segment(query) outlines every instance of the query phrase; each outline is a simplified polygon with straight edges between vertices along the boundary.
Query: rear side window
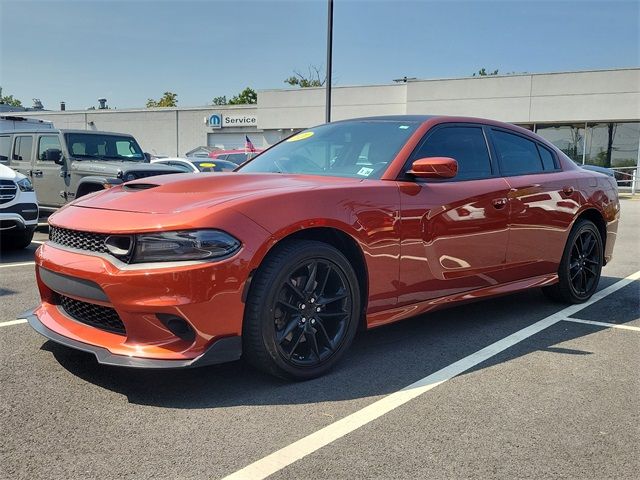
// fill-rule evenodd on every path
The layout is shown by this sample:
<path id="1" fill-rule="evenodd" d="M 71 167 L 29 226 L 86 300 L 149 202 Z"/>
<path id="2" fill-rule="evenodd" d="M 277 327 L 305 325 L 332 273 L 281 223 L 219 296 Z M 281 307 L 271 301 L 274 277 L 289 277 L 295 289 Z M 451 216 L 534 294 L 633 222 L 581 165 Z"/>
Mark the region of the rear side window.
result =
<path id="1" fill-rule="evenodd" d="M 38 149 L 38 157 L 37 157 L 39 161 L 46 161 L 46 150 L 52 149 L 61 150 L 60 140 L 59 140 L 58 136 L 43 136 L 39 138 Z"/>
<path id="2" fill-rule="evenodd" d="M 453 180 L 462 180 L 488 178 L 492 176 L 491 161 L 483 132 L 481 127 L 454 126 L 441 128 L 429 135 L 424 142 L 412 156 L 413 160 L 429 157 L 449 157 L 455 159 L 458 163 L 458 173 Z"/>
<path id="3" fill-rule="evenodd" d="M 546 148 L 538 144 L 538 150 L 543 163 L 543 167 L 545 171 L 554 170 L 557 168 L 555 164 L 554 157 L 552 153 Z"/>
<path id="4" fill-rule="evenodd" d="M 7 136 L 0 136 L 0 161 L 8 161 L 10 152 L 10 143 L 11 137 Z"/>
<path id="5" fill-rule="evenodd" d="M 518 135 L 496 130 L 492 130 L 492 134 L 500 167 L 503 175 L 517 175 L 537 173 L 543 172 L 543 166 L 536 143 Z"/>
<path id="6" fill-rule="evenodd" d="M 30 161 L 33 144 L 33 138 L 30 136 L 16 136 L 12 158 L 13 160 L 18 161 Z"/>

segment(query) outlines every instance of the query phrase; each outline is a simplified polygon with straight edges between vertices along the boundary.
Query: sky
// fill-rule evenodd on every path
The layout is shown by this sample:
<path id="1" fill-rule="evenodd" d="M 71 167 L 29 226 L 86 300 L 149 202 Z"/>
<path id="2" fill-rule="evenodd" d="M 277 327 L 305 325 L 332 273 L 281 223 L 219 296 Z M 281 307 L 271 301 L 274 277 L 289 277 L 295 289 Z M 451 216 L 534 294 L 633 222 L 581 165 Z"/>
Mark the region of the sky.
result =
<path id="1" fill-rule="evenodd" d="M 326 66 L 327 0 L 265 1 L 182 0 L 162 1 L 76 0 L 70 1 L 0 0 L 0 83 L 4 95 L 13 95 L 30 107 L 32 98 L 40 98 L 47 109 L 58 110 L 60 101 L 65 101 L 68 109 L 84 109 L 96 105 L 98 97 L 106 97 L 111 108 L 143 108 L 148 98 L 158 99 L 166 90 L 177 93 L 179 107 L 209 105 L 215 96 L 225 95 L 229 98 L 248 86 L 258 90 L 285 88 L 284 80 L 295 70 L 305 73 L 310 65 Z M 550 1 L 536 0 L 414 1 L 392 0 L 334 0 L 333 85 L 386 84 L 404 76 L 429 79 L 469 76 L 483 67 L 503 73 L 536 73 L 630 67 L 640 66 L 640 0 L 617 1 L 611 0 Z"/>

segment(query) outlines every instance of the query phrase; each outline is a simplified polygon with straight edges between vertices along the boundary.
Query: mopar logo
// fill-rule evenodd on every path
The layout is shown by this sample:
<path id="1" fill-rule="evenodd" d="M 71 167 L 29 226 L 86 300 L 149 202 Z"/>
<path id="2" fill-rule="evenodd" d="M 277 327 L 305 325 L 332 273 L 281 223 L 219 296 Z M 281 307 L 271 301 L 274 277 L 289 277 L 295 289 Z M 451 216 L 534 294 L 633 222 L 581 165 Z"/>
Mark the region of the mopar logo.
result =
<path id="1" fill-rule="evenodd" d="M 221 128 L 222 124 L 222 120 L 220 115 L 218 114 L 212 114 L 208 119 L 208 126 L 209 126 L 213 128 Z"/>

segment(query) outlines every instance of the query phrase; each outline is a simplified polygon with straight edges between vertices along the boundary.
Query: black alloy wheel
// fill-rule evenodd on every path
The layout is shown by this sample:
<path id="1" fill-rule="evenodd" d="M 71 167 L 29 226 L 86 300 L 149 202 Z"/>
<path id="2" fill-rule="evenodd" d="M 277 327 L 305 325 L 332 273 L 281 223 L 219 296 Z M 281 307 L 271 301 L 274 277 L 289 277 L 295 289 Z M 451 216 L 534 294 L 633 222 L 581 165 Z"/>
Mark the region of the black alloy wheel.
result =
<path id="1" fill-rule="evenodd" d="M 360 291 L 354 269 L 342 253 L 330 245 L 317 241 L 293 240 L 284 242 L 273 249 L 255 274 L 247 300 L 243 329 L 243 352 L 246 359 L 256 367 L 281 377 L 303 380 L 316 377 L 325 373 L 338 361 L 353 340 L 360 317 Z"/>
<path id="2" fill-rule="evenodd" d="M 600 274 L 600 266 L 602 262 L 600 249 L 597 248 L 598 242 L 598 234 L 589 229 L 580 232 L 576 237 L 571 250 L 569 264 L 569 275 L 571 284 L 577 295 L 582 296 L 587 295 L 597 284 Z"/>
<path id="3" fill-rule="evenodd" d="M 296 366 L 313 366 L 326 360 L 335 352 L 343 340 L 351 318 L 351 292 L 345 275 L 337 265 L 325 259 L 312 259 L 305 262 L 284 280 L 276 299 L 276 304 L 273 309 L 274 333 L 279 352 L 285 360 Z"/>
<path id="4" fill-rule="evenodd" d="M 603 240 L 600 232 L 594 223 L 583 218 L 575 224 L 569 235 L 558 271 L 559 282 L 543 289 L 543 292 L 549 297 L 555 300 L 573 304 L 587 301 L 596 291 L 599 283 L 603 261 Z"/>

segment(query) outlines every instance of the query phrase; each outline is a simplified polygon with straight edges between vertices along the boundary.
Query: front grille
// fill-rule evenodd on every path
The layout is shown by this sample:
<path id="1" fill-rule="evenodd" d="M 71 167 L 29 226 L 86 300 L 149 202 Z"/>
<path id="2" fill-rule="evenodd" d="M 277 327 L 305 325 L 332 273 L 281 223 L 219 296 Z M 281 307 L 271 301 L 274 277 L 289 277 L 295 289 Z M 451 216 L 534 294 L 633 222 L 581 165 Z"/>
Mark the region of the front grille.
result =
<path id="1" fill-rule="evenodd" d="M 125 335 L 126 333 L 125 327 L 115 309 L 85 302 L 73 299 L 63 295 L 57 294 L 58 303 L 63 310 L 67 314 L 72 318 L 82 323 L 110 332 Z"/>
<path id="2" fill-rule="evenodd" d="M 17 191 L 17 185 L 13 181 L 7 180 L 0 180 L 0 204 L 7 203 L 11 201 L 16 197 Z"/>
<path id="3" fill-rule="evenodd" d="M 109 253 L 104 242 L 109 235 L 72 230 L 51 226 L 49 227 L 49 240 L 53 243 L 76 249 L 102 253 Z"/>

